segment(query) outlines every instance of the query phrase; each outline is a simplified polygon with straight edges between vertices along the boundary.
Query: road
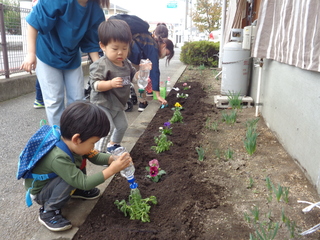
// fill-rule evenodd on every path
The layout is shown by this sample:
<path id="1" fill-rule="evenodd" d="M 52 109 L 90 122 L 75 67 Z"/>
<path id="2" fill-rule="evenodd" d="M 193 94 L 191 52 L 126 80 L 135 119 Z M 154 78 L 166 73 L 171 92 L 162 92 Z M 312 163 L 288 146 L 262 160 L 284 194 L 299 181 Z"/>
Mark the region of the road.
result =
<path id="1" fill-rule="evenodd" d="M 29 208 L 26 207 L 24 199 L 25 191 L 21 180 L 16 180 L 16 173 L 19 154 L 30 137 L 39 127 L 40 120 L 46 118 L 45 109 L 34 109 L 33 104 L 35 93 L 30 93 L 8 101 L 0 102 L 0 160 L 1 164 L 0 171 L 0 183 L 1 187 L 0 204 L 0 225 L 1 231 L 0 240 L 10 240 L 15 239 L 19 240 L 30 239 L 36 239 L 36 240 L 60 238 L 71 239 L 77 228 L 75 227 L 65 235 L 61 233 L 53 233 L 49 231 L 38 222 L 38 212 L 39 206 L 35 203 Z M 173 85 L 183 71 L 185 66 L 179 61 L 180 49 L 175 48 L 176 53 L 169 66 L 165 67 L 165 60 L 160 60 L 161 79 L 165 79 L 170 75 Z M 129 124 L 137 124 L 136 121 L 142 126 L 146 127 L 148 123 L 152 118 L 143 118 L 148 114 L 154 114 L 159 107 L 157 101 L 152 101 L 143 114 L 137 112 L 137 105 L 135 105 L 133 111 L 127 113 Z M 131 149 L 134 144 L 136 133 L 139 127 L 133 126 L 132 129 L 128 129 L 127 134 L 127 141 L 124 141 L 127 148 Z M 93 206 L 88 206 L 81 203 L 83 207 L 77 210 L 78 212 L 85 211 L 89 212 Z M 74 202 L 68 207 L 74 210 L 74 206 L 81 202 Z M 70 219 L 74 225 L 80 224 L 84 219 L 80 217 L 81 221 L 74 223 L 75 220 Z M 131 148 L 127 146 L 131 144 Z"/>

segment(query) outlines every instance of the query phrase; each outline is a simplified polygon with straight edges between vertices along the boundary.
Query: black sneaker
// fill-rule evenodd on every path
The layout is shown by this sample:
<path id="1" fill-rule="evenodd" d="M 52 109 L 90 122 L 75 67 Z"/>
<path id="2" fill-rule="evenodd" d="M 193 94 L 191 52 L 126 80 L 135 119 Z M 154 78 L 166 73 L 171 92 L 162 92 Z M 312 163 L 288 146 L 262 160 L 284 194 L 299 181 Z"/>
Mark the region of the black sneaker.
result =
<path id="1" fill-rule="evenodd" d="M 98 188 L 94 188 L 92 189 L 87 191 L 85 190 L 76 189 L 75 192 L 70 196 L 73 198 L 77 198 L 89 200 L 92 200 L 97 198 L 100 197 L 100 190 Z"/>
<path id="2" fill-rule="evenodd" d="M 146 96 L 149 97 L 153 97 L 153 92 L 146 92 Z"/>
<path id="3" fill-rule="evenodd" d="M 148 102 L 142 103 L 143 102 L 139 102 L 139 106 L 138 110 L 139 112 L 143 112 L 148 105 Z"/>
<path id="4" fill-rule="evenodd" d="M 72 228 L 72 226 L 71 222 L 64 218 L 61 214 L 61 210 L 57 210 L 45 212 L 44 211 L 43 207 L 39 209 L 40 214 L 38 219 L 41 224 L 42 224 L 50 230 L 53 231 L 63 231 Z"/>

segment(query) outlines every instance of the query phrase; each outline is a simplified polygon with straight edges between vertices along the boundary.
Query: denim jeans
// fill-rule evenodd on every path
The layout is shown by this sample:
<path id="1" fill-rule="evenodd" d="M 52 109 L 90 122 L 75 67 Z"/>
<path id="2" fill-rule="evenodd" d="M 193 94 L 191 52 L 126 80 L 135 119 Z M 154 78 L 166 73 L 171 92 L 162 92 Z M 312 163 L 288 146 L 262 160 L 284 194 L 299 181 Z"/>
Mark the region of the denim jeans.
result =
<path id="1" fill-rule="evenodd" d="M 77 69 L 66 70 L 58 69 L 50 66 L 46 64 L 37 58 L 37 63 L 36 72 L 41 88 L 45 106 L 46 106 L 46 112 L 49 124 L 52 125 L 60 125 L 60 118 L 66 106 L 76 101 L 84 99 L 84 81 L 82 69 L 81 64 Z M 65 103 L 65 98 L 67 102 Z"/>

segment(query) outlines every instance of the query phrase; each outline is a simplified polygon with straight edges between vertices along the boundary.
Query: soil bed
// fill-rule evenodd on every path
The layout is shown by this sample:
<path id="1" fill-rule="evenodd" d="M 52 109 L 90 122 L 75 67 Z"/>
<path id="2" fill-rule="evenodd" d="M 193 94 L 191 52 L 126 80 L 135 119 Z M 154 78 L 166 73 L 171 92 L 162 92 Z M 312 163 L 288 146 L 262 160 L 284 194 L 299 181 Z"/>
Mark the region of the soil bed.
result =
<path id="1" fill-rule="evenodd" d="M 237 110 L 237 123 L 230 125 L 222 120 L 222 113 L 230 113 L 231 109 L 225 110 L 217 109 L 214 104 L 213 96 L 220 93 L 220 80 L 214 80 L 214 72 L 209 69 L 202 70 L 190 68 L 186 70 L 175 86 L 183 89 L 182 85 L 185 81 L 192 89 L 179 91 L 190 95 L 187 99 L 177 98 L 176 92 L 171 91 L 167 98 L 170 107 L 159 110 L 132 150 L 131 154 L 135 164 L 136 171 L 135 175 L 142 197 L 156 196 L 158 205 L 151 204 L 150 218 L 151 222 L 147 223 L 128 219 L 114 204 L 115 200 L 128 199 L 129 187 L 125 179 L 118 174 L 114 178 L 90 214 L 73 239 L 95 240 L 100 239 L 117 239 L 121 240 L 134 239 L 218 239 L 249 239 L 249 235 L 254 233 L 259 223 L 265 230 L 267 225 L 278 223 L 280 227 L 274 239 L 319 239 L 319 232 L 302 237 L 297 233 L 308 229 L 320 222 L 317 208 L 304 215 L 301 210 L 308 205 L 297 203 L 297 199 L 312 202 L 320 201 L 318 195 L 294 161 L 285 151 L 274 135 L 267 127 L 262 117 L 258 120 L 257 128 L 258 136 L 256 152 L 251 156 L 247 154 L 243 142 L 246 132 L 246 121 L 254 119 L 254 107 Z M 159 127 L 171 119 L 173 113 L 171 109 L 177 101 L 185 108 L 181 111 L 184 123 L 173 123 L 172 135 L 168 137 L 173 143 L 169 150 L 157 155 L 151 146 L 155 146 L 154 137 L 159 135 Z M 161 168 L 167 172 L 157 184 L 148 179 L 146 168 L 151 159 L 158 159 Z M 290 187 L 287 204 L 282 198 L 278 203 L 275 193 L 268 190 L 265 178 L 269 178 L 274 186 Z M 260 217 L 256 224 L 245 220 L 245 213 L 252 221 L 254 209 L 259 209 Z M 205 151 L 205 161 L 199 161 L 195 147 L 202 147 Z M 295 226 L 291 232 L 281 219 L 282 209 L 291 226 Z M 209 123 L 217 123 L 216 131 L 207 127 Z M 232 153 L 232 158 L 227 157 L 227 152 Z M 290 238 L 290 232 L 295 234 L 294 238 Z"/>

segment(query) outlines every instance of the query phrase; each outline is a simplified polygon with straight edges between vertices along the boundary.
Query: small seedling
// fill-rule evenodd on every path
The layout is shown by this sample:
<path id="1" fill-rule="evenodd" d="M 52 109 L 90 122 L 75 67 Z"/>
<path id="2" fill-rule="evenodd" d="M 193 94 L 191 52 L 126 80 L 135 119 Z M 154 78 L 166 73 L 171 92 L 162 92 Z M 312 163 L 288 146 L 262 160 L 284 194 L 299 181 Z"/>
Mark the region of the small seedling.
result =
<path id="1" fill-rule="evenodd" d="M 216 121 L 214 122 L 210 122 L 210 118 L 209 117 L 206 121 L 206 127 L 207 129 L 217 131 L 218 126 L 218 122 Z"/>
<path id="2" fill-rule="evenodd" d="M 221 150 L 220 149 L 216 149 L 215 152 L 216 157 L 220 159 L 221 157 Z"/>
<path id="3" fill-rule="evenodd" d="M 250 189 L 253 187 L 254 181 L 252 177 L 251 178 L 250 176 L 249 181 L 247 188 Z"/>
<path id="4" fill-rule="evenodd" d="M 198 154 L 198 159 L 199 161 L 203 161 L 204 160 L 205 150 L 200 146 L 201 147 L 196 147 L 196 150 Z"/>
<path id="5" fill-rule="evenodd" d="M 230 116 L 225 110 L 222 112 L 222 116 L 223 120 L 224 121 L 228 124 L 230 124 L 230 125 L 235 123 L 236 121 L 237 116 L 237 112 L 236 110 L 232 110 L 230 114 Z"/>
<path id="6" fill-rule="evenodd" d="M 233 157 L 234 151 L 229 148 L 228 148 L 225 153 L 225 156 L 227 160 L 234 158 Z"/>
<path id="7" fill-rule="evenodd" d="M 229 101 L 229 105 L 230 105 L 232 109 L 240 109 L 241 107 L 242 99 L 240 97 L 240 92 L 238 93 L 234 93 L 229 91 L 228 99 Z"/>

